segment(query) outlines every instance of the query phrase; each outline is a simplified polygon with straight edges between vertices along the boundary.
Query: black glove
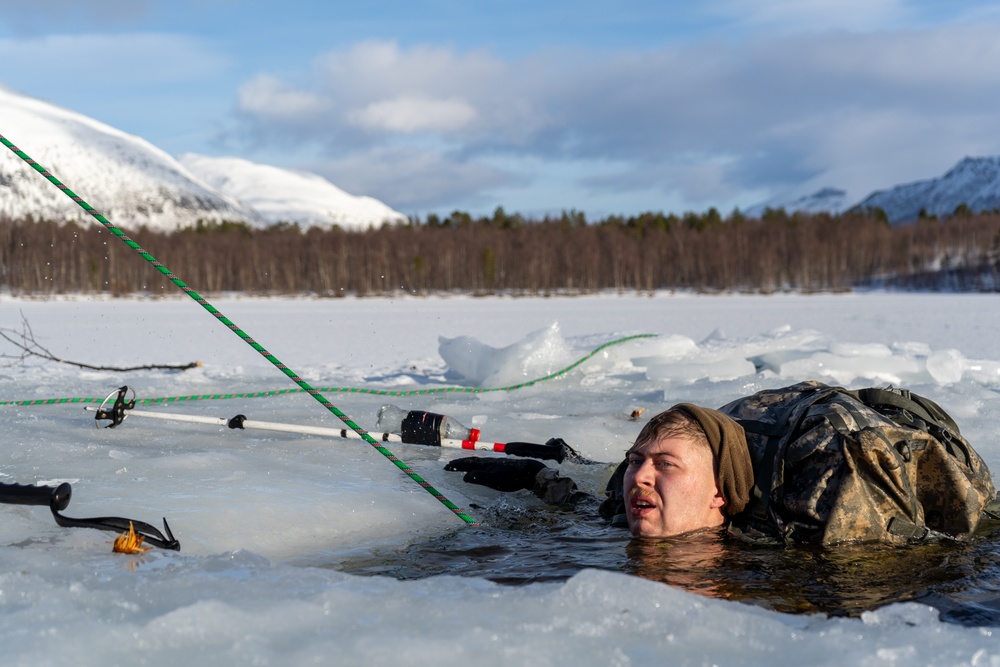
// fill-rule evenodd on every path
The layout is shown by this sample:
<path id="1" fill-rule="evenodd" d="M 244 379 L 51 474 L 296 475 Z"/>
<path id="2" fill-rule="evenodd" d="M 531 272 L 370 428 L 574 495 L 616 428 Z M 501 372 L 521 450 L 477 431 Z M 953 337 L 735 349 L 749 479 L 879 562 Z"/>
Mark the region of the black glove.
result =
<path id="1" fill-rule="evenodd" d="M 445 471 L 454 471 L 465 472 L 463 480 L 468 483 L 482 485 L 503 492 L 510 492 L 523 489 L 534 490 L 538 473 L 547 467 L 539 461 L 528 459 L 505 459 L 481 457 L 465 457 L 450 461 L 445 467 Z"/>
<path id="2" fill-rule="evenodd" d="M 532 459 L 506 459 L 471 457 L 466 457 L 453 460 L 444 466 L 446 471 L 454 471 L 465 472 L 464 482 L 482 485 L 503 492 L 510 492 L 524 489 L 529 490 L 544 502 L 553 505 L 572 504 L 588 496 L 578 491 L 576 485 L 572 479 L 560 476 L 558 471 Z"/>

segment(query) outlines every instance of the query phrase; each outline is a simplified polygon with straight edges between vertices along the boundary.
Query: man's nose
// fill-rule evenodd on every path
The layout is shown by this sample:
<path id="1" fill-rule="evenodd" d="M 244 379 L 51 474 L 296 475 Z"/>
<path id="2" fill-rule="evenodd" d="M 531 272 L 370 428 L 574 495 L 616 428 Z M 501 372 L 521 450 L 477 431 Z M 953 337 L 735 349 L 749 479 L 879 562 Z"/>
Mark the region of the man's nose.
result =
<path id="1" fill-rule="evenodd" d="M 653 465 L 651 460 L 647 459 L 640 464 L 635 472 L 634 478 L 636 483 L 642 485 L 651 485 L 654 477 L 653 472 Z"/>

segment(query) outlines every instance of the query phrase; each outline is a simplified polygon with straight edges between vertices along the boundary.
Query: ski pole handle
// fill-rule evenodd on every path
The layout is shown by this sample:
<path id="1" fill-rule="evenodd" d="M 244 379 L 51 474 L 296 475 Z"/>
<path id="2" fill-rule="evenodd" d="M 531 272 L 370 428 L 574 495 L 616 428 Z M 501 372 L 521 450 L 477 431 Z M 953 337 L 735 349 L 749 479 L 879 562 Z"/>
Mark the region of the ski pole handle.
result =
<path id="1" fill-rule="evenodd" d="M 525 442 L 510 442 L 504 443 L 504 453 L 508 455 L 546 460 L 554 460 L 561 463 L 565 457 L 566 453 L 562 445 L 558 443 L 553 443 L 542 444 Z"/>
<path id="2" fill-rule="evenodd" d="M 72 491 L 70 483 L 63 482 L 57 487 L 0 483 L 0 503 L 11 504 L 49 506 L 58 510 L 64 510 L 70 502 Z"/>

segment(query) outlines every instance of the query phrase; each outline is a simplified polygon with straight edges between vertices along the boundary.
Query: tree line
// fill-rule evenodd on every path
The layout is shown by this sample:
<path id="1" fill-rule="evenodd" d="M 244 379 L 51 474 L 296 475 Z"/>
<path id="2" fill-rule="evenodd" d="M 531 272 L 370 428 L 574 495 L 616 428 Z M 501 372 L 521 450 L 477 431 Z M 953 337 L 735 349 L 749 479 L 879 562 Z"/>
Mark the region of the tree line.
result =
<path id="1" fill-rule="evenodd" d="M 761 293 L 839 291 L 868 287 L 1000 291 L 1000 214 L 961 212 L 944 220 L 924 218 L 909 224 L 890 226 L 880 211 L 854 211 L 838 215 L 794 213 L 769 209 L 759 217 L 748 217 L 736 211 L 725 217 L 716 210 L 679 216 L 654 212 L 589 221 L 576 210 L 535 220 L 497 209 L 492 216 L 475 217 L 462 212 L 364 231 L 307 229 L 285 224 L 257 230 L 240 223 L 203 223 L 171 234 L 142 228 L 128 235 L 193 289 L 206 295 L 233 292 L 260 295 L 314 294 L 321 296 L 459 293 L 521 295 L 583 294 L 601 291 L 650 292 L 657 290 L 728 291 Z M 69 293 L 122 295 L 171 293 L 175 289 L 157 269 L 96 222 L 85 226 L 51 221 L 0 219 L 0 290 L 13 295 L 44 296 Z"/>

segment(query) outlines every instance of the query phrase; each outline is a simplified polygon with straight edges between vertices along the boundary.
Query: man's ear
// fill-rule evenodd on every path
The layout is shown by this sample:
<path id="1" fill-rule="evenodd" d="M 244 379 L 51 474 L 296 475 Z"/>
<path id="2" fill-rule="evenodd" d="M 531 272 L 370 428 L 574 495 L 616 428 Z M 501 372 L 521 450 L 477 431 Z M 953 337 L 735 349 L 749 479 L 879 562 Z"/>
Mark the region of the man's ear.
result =
<path id="1" fill-rule="evenodd" d="M 726 501 L 724 497 L 721 492 L 717 490 L 710 502 L 710 508 L 715 509 L 720 509 L 726 505 Z"/>

